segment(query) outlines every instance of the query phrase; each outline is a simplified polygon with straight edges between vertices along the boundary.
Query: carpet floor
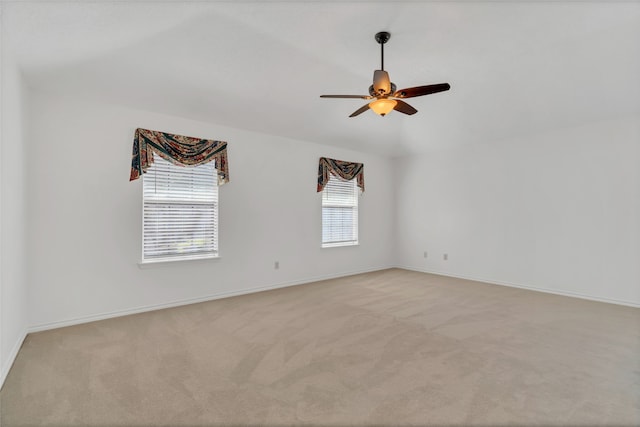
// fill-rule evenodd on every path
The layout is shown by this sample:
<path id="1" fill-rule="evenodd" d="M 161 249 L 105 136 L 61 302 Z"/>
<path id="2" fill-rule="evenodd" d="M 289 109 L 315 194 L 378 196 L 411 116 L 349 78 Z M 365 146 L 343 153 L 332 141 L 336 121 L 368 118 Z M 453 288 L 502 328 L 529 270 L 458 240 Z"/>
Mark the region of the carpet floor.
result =
<path id="1" fill-rule="evenodd" d="M 72 326 L 28 335 L 0 394 L 0 423 L 1 427 L 41 425 L 74 426 L 478 426 L 640 425 L 640 313 L 639 309 L 397 269 L 391 269 L 310 284 Z"/>

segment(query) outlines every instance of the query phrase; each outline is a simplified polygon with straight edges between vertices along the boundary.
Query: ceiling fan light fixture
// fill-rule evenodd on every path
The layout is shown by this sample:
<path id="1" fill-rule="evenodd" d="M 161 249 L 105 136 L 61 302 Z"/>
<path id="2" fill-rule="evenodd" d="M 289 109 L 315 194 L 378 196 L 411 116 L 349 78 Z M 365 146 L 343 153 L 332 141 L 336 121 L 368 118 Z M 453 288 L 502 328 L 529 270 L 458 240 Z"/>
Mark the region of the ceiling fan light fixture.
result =
<path id="1" fill-rule="evenodd" d="M 384 116 L 393 110 L 397 111 L 406 115 L 412 115 L 418 112 L 415 108 L 405 102 L 404 99 L 428 95 L 449 90 L 451 86 L 447 83 L 433 84 L 413 87 L 397 90 L 395 84 L 390 81 L 388 72 L 384 70 L 384 50 L 383 45 L 390 39 L 390 33 L 386 32 L 380 32 L 375 35 L 376 41 L 381 45 L 381 66 L 379 70 L 374 70 L 373 84 L 369 88 L 369 95 L 321 95 L 321 98 L 354 98 L 372 100 L 371 102 L 361 107 L 348 117 L 355 117 L 371 109 L 377 114 Z"/>
<path id="2" fill-rule="evenodd" d="M 392 99 L 384 98 L 382 99 L 378 99 L 370 103 L 369 106 L 375 113 L 384 116 L 394 109 L 398 102 Z"/>

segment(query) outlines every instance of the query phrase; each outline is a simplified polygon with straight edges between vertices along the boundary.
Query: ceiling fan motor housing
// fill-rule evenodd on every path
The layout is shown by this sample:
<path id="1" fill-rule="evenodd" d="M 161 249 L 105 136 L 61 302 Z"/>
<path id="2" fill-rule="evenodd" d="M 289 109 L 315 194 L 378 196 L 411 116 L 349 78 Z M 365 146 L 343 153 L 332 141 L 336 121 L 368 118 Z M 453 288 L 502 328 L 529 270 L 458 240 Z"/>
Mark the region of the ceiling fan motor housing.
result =
<path id="1" fill-rule="evenodd" d="M 372 84 L 369 88 L 369 94 L 372 96 L 376 97 L 380 95 L 380 93 L 376 92 L 376 91 L 373 85 Z M 390 85 L 390 89 L 389 94 L 394 94 L 396 91 L 396 87 L 395 83 L 391 82 Z"/>

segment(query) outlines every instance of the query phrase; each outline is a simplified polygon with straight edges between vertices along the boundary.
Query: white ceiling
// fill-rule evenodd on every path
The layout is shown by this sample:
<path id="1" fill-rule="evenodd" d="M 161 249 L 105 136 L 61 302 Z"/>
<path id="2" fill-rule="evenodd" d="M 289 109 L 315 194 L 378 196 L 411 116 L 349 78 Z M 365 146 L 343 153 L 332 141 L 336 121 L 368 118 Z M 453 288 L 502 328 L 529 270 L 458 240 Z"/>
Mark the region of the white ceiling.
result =
<path id="1" fill-rule="evenodd" d="M 394 156 L 471 144 L 484 144 L 511 137 L 625 115 L 640 113 L 640 2 L 397 2 L 110 2 L 23 2 L 4 3 L 2 15 L 4 43 L 14 51 L 29 83 L 34 88 L 67 95 L 85 97 L 245 129 Z M 449 81 L 451 91 L 407 100 L 420 111 L 413 117 L 394 112 L 383 118 L 368 111 L 354 119 L 347 116 L 366 102 L 358 99 L 320 99 L 319 94 L 366 94 L 375 68 L 379 68 L 380 52 L 373 35 L 383 29 L 393 34 L 385 47 L 385 67 L 399 88 Z"/>

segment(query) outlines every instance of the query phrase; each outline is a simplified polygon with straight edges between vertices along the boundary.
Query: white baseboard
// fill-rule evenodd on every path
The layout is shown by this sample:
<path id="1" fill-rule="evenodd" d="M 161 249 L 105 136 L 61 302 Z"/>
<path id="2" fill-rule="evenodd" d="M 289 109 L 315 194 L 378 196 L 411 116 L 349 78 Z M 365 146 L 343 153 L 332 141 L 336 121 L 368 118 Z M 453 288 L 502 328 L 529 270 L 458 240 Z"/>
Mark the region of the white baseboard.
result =
<path id="1" fill-rule="evenodd" d="M 191 304 L 236 296 L 259 292 L 300 285 L 354 275 L 392 268 L 392 265 L 365 270 L 339 273 L 330 275 L 318 276 L 295 281 L 285 282 L 270 285 L 247 288 L 241 290 L 216 293 L 200 297 L 178 300 L 160 304 L 142 306 L 122 310 L 118 310 L 94 315 L 85 316 L 53 322 L 34 325 L 27 329 L 29 333 L 37 332 L 69 326 L 134 314 Z"/>
<path id="2" fill-rule="evenodd" d="M 7 360 L 6 360 L 1 368 L 0 375 L 0 389 L 2 389 L 6 378 L 12 366 L 23 343 L 25 339 L 27 334 L 27 330 L 25 328 L 20 335 L 18 339 L 11 350 Z"/>
<path id="3" fill-rule="evenodd" d="M 32 333 L 106 319 L 168 308 L 208 301 L 242 295 L 311 283 L 315 282 L 393 268 L 397 268 L 426 273 L 482 282 L 491 284 L 572 297 L 639 308 L 640 304 L 635 302 L 625 301 L 572 292 L 517 284 L 476 277 L 457 275 L 446 272 L 423 269 L 401 265 L 391 265 L 371 269 L 312 277 L 296 281 L 284 282 L 270 285 L 247 288 L 241 290 L 216 293 L 200 297 L 178 300 L 160 304 L 149 305 L 114 311 L 93 315 L 34 325 L 29 328 L 27 332 Z M 14 358 L 19 348 L 19 344 L 15 350 Z M 3 376 L 6 371 L 2 370 Z"/>
<path id="4" fill-rule="evenodd" d="M 489 279 L 451 274 L 452 273 L 424 269 L 406 266 L 396 265 L 395 268 L 404 269 L 419 272 L 469 280 L 502 286 L 518 288 L 534 291 L 547 293 L 583 299 L 601 302 L 640 308 L 640 303 L 630 301 L 620 300 L 596 296 L 578 293 L 576 292 L 523 285 Z"/>

